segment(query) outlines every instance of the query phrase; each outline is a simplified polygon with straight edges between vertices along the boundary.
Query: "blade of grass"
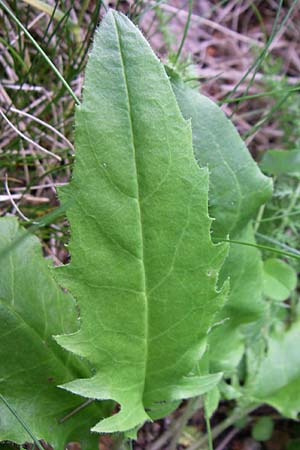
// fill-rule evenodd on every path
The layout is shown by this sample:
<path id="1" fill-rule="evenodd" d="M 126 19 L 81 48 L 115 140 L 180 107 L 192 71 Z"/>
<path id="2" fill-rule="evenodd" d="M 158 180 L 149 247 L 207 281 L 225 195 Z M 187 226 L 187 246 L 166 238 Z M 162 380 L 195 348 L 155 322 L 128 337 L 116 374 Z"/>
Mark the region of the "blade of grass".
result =
<path id="1" fill-rule="evenodd" d="M 52 16 L 53 15 L 54 20 L 60 21 L 64 16 L 64 12 L 54 6 L 54 7 L 40 0 L 21 0 L 24 2 L 45 13 L 50 16 Z M 69 17 L 67 21 L 67 24 L 74 32 L 76 28 L 78 34 L 78 25 Z"/>
<path id="2" fill-rule="evenodd" d="M 275 216 L 277 215 L 263 219 L 260 220 L 260 222 L 268 222 L 272 221 L 272 222 L 278 219 L 281 219 L 287 217 L 298 215 L 300 215 L 300 211 L 296 211 L 288 214 L 282 214 Z"/>
<path id="3" fill-rule="evenodd" d="M 0 393 L 0 398 L 6 406 L 14 416 L 20 424 L 28 434 L 31 438 L 39 450 L 45 450 L 38 440 L 33 434 L 29 428 L 24 421 L 15 410 Z"/>
<path id="4" fill-rule="evenodd" d="M 55 73 L 60 80 L 68 91 L 74 100 L 77 105 L 80 105 L 80 102 L 76 95 L 70 86 L 50 59 L 33 37 L 23 25 L 15 15 L 5 4 L 2 0 L 0 0 L 0 5 L 5 11 L 15 22 L 22 30 L 24 33 L 30 40 L 43 57 L 47 63 Z"/>
<path id="5" fill-rule="evenodd" d="M 243 96 L 230 99 L 226 100 L 227 99 L 221 100 L 217 104 L 221 105 L 225 103 L 227 104 L 231 103 L 240 102 L 245 100 L 249 100 L 259 98 L 271 96 L 278 94 L 285 93 L 291 93 L 295 92 L 300 91 L 300 86 L 298 86 L 293 88 L 287 89 L 276 89 L 261 93 L 254 94 L 250 95 L 243 95 Z"/>
<path id="6" fill-rule="evenodd" d="M 254 404 L 251 405 L 248 405 L 243 408 L 238 407 L 224 420 L 217 425 L 212 429 L 212 438 L 215 439 L 223 432 L 232 425 L 239 420 L 244 417 L 246 417 L 260 405 Z M 191 445 L 187 447 L 187 450 L 202 450 L 206 449 L 206 445 L 208 444 L 208 435 L 206 434 Z"/>
<path id="7" fill-rule="evenodd" d="M 43 216 L 38 223 L 36 222 L 27 229 L 25 234 L 24 232 L 20 237 L 10 244 L 0 252 L 0 261 L 5 256 L 25 239 L 32 234 L 33 234 L 39 229 L 44 227 L 49 224 L 53 222 L 58 218 L 62 216 L 62 215 L 67 209 L 71 203 L 67 203 L 62 205 L 49 213 Z"/>
<path id="8" fill-rule="evenodd" d="M 278 21 L 279 20 L 280 14 L 282 7 L 283 0 L 280 0 L 275 18 L 269 38 L 260 54 L 250 66 L 249 68 L 239 81 L 234 87 L 232 91 L 228 94 L 228 98 L 232 97 L 233 94 L 235 94 L 240 85 L 244 82 L 253 69 L 255 69 L 252 78 L 249 82 L 247 87 L 246 92 L 247 93 L 253 83 L 257 72 L 268 52 L 268 50 L 276 34 Z"/>
<path id="9" fill-rule="evenodd" d="M 288 245 L 277 240 L 273 238 L 257 232 L 256 235 L 257 237 L 261 239 L 278 246 L 288 251 L 288 252 L 300 255 L 300 251 L 296 250 L 298 249 L 293 248 Z"/>
<path id="10" fill-rule="evenodd" d="M 291 5 L 287 13 L 281 23 L 277 30 L 278 23 L 283 2 L 283 0 L 280 1 L 277 12 L 268 41 L 267 41 L 265 46 L 259 55 L 255 60 L 250 66 L 249 68 L 233 89 L 225 98 L 222 103 L 227 103 L 227 100 L 234 95 L 239 87 L 246 79 L 253 69 L 255 69 L 252 77 L 247 86 L 246 92 L 246 96 L 254 81 L 257 72 L 264 60 L 274 39 L 276 35 L 287 22 L 293 11 L 298 4 L 298 0 L 294 0 Z M 231 118 L 236 111 L 235 109 L 229 118 Z"/>
<path id="11" fill-rule="evenodd" d="M 6 108 L 6 113 L 8 113 L 11 107 L 19 96 L 20 92 L 22 92 L 22 95 L 25 99 L 23 88 L 24 84 L 28 81 L 30 75 L 32 75 L 32 82 L 34 82 L 34 77 L 35 73 L 38 69 L 38 60 L 41 53 L 36 53 L 31 60 L 31 64 L 29 68 L 23 76 L 18 90 L 14 94 L 11 98 L 11 102 Z M 57 6 L 58 2 L 56 1 L 53 9 L 52 14 L 42 36 L 41 41 L 46 48 L 48 44 L 45 44 L 45 40 L 49 29 L 52 23 L 53 19 Z M 19 48 L 22 48 L 20 43 L 22 40 L 20 34 L 20 28 L 18 27 L 19 44 Z M 7 36 L 7 42 L 9 42 L 9 36 Z M 32 25 L 35 21 L 32 21 L 31 24 Z M 43 15 L 41 13 L 40 17 Z"/>
<path id="12" fill-rule="evenodd" d="M 179 59 L 186 39 L 190 24 L 192 12 L 193 4 L 193 0 L 189 0 L 189 6 L 187 19 L 185 25 L 183 34 L 181 42 L 176 55 L 174 63 L 175 65 L 177 64 Z"/>
<path id="13" fill-rule="evenodd" d="M 12 122 L 8 119 L 4 112 L 0 109 L 0 114 L 2 117 L 15 132 L 16 133 L 22 138 L 44 153 L 45 153 L 51 156 L 59 161 L 61 161 L 61 158 L 57 155 L 50 151 L 46 149 L 34 141 L 19 130 L 14 126 Z"/>
<path id="14" fill-rule="evenodd" d="M 259 130 L 264 123 L 268 121 L 275 112 L 280 109 L 280 108 L 287 100 L 291 94 L 291 92 L 289 91 L 284 91 L 287 93 L 278 101 L 277 101 L 275 105 L 271 108 L 269 112 L 260 119 L 257 124 L 252 127 L 243 135 L 243 139 L 245 140 L 251 136 Z"/>

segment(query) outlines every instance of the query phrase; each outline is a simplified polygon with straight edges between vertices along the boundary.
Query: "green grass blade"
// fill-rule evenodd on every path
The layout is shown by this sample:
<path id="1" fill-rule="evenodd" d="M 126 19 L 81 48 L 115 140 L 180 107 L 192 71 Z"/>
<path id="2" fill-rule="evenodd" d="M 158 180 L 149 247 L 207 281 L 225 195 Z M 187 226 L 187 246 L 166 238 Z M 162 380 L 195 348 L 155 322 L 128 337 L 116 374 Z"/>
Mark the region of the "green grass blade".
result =
<path id="1" fill-rule="evenodd" d="M 35 444 L 39 450 L 45 450 L 38 440 L 33 434 L 21 417 L 18 414 L 15 410 L 0 393 L 0 398 L 6 406 L 14 416 L 21 425 L 26 431 L 32 439 Z"/>
<path id="2" fill-rule="evenodd" d="M 184 30 L 182 39 L 178 50 L 175 59 L 175 65 L 176 65 L 180 57 L 187 35 L 189 29 L 192 12 L 193 2 L 193 0 L 189 0 L 189 7 L 187 19 Z"/>
<path id="3" fill-rule="evenodd" d="M 61 81 L 72 97 L 77 105 L 80 105 L 80 102 L 78 98 L 70 86 L 61 74 L 57 68 L 49 58 L 42 48 L 40 46 L 29 32 L 23 25 L 15 15 L 5 4 L 2 0 L 0 0 L 0 5 L 5 11 L 16 23 L 22 30 L 24 33 L 30 40 L 46 61 L 49 66 L 50 66 L 57 76 Z"/>

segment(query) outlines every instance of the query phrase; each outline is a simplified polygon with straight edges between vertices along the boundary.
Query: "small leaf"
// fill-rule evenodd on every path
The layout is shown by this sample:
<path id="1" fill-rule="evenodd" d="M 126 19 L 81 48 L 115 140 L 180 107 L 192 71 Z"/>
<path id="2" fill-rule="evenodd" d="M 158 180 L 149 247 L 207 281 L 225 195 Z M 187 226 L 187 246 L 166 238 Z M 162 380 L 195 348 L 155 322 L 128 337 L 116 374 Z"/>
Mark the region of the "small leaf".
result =
<path id="1" fill-rule="evenodd" d="M 276 175 L 287 174 L 296 175 L 300 175 L 300 149 L 294 150 L 270 150 L 265 153 L 260 164 L 262 170 L 269 174 Z"/>
<path id="2" fill-rule="evenodd" d="M 229 384 L 227 384 L 223 379 L 219 385 L 219 389 L 223 399 L 228 400 L 234 400 L 240 398 L 242 394 L 241 394 L 240 390 L 237 389 L 233 386 Z"/>
<path id="3" fill-rule="evenodd" d="M 171 402 L 158 404 L 154 405 L 147 411 L 152 420 L 155 421 L 165 417 L 169 415 L 174 411 L 177 409 L 181 402 L 182 401 L 174 401 L 176 402 Z"/>
<path id="4" fill-rule="evenodd" d="M 205 409 L 206 413 L 210 419 L 218 407 L 220 399 L 220 391 L 218 387 L 217 386 L 214 388 L 205 395 L 205 400 L 204 398 L 205 405 Z"/>
<path id="5" fill-rule="evenodd" d="M 267 416 L 263 416 L 258 419 L 252 428 L 252 436 L 256 441 L 263 442 L 269 440 L 272 436 L 274 428 L 274 424 L 273 420 L 269 417 Z"/>
<path id="6" fill-rule="evenodd" d="M 264 262 L 264 278 L 263 283 L 264 294 L 268 297 L 274 300 L 279 301 L 283 301 L 287 299 L 290 295 L 292 291 L 296 288 L 297 282 L 297 275 L 294 269 L 289 265 L 283 261 L 278 259 L 269 259 Z"/>
<path id="7" fill-rule="evenodd" d="M 281 414 L 290 418 L 297 419 L 300 409 L 300 324 L 296 323 L 288 330 L 275 333 L 269 337 L 268 342 L 267 354 L 261 360 L 261 362 L 256 372 L 247 382 L 245 388 L 245 394 L 255 401 L 267 403 L 277 409 Z"/>
<path id="8" fill-rule="evenodd" d="M 220 294 L 216 289 L 217 276 L 227 251 L 226 245 L 213 245 L 210 236 L 211 221 L 207 212 L 208 174 L 206 169 L 200 169 L 194 159 L 190 126 L 182 117 L 163 67 L 138 29 L 123 15 L 110 11 L 103 20 L 97 33 L 87 67 L 83 101 L 76 114 L 76 161 L 72 181 L 61 193 L 60 198 L 72 201 L 68 216 L 71 226 L 71 239 L 70 244 L 71 264 L 57 270 L 60 283 L 74 295 L 80 308 L 81 322 L 80 332 L 58 337 L 57 341 L 65 348 L 88 359 L 96 371 L 92 378 L 81 378 L 64 385 L 65 389 L 83 396 L 101 399 L 113 399 L 121 405 L 120 413 L 95 425 L 91 431 L 104 432 L 126 431 L 140 425 L 149 418 L 148 409 L 162 402 L 172 402 L 197 395 L 211 388 L 206 378 L 191 375 L 205 344 L 208 329 L 212 326 L 216 312 L 223 306 L 225 290 Z"/>

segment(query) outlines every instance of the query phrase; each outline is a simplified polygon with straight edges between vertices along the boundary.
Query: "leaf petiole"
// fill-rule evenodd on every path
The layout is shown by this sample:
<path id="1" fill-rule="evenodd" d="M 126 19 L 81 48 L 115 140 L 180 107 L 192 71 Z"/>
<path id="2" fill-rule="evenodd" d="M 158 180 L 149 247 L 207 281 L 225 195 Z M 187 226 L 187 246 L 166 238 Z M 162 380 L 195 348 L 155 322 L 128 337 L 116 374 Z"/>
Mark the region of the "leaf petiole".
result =
<path id="1" fill-rule="evenodd" d="M 213 239 L 217 242 L 226 242 L 234 244 L 242 245 L 256 248 L 269 251 L 274 253 L 293 258 L 300 260 L 300 254 L 297 250 L 293 249 L 292 248 L 293 252 L 279 250 L 273 247 L 247 242 L 235 240 L 219 238 L 217 238 Z M 256 234 L 259 235 L 259 233 Z"/>

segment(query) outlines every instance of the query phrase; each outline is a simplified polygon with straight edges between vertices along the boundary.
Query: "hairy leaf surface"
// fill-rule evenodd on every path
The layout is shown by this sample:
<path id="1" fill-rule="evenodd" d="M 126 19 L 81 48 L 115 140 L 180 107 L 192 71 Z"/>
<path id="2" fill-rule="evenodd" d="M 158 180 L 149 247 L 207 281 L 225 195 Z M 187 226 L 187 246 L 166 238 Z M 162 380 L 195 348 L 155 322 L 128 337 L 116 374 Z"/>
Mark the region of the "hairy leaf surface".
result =
<path id="1" fill-rule="evenodd" d="M 78 327 L 77 313 L 74 302 L 70 296 L 62 292 L 53 280 L 47 262 L 42 256 L 40 244 L 36 238 L 28 235 L 24 237 L 25 231 L 19 228 L 17 221 L 13 216 L 0 219 L 0 252 L 2 251 L 0 262 L 0 319 L 1 323 L 0 332 L 1 345 L 0 350 L 0 392 L 26 423 L 35 436 L 48 442 L 56 449 L 63 449 L 67 443 L 73 440 L 81 442 L 84 449 L 91 443 L 88 429 L 102 410 L 91 405 L 62 424 L 58 421 L 82 404 L 82 399 L 57 388 L 57 384 L 66 382 L 77 376 L 87 376 L 90 372 L 83 363 L 63 350 L 52 338 L 53 334 L 76 331 Z M 4 404 L 0 400 L 0 440 L 9 440 L 21 444 L 31 439 Z M 17 242 L 8 252 L 2 253 L 12 242 Z"/>
<path id="2" fill-rule="evenodd" d="M 197 160 L 201 166 L 208 166 L 210 173 L 209 205 L 211 214 L 215 219 L 213 225 L 214 235 L 221 237 L 229 233 L 232 239 L 254 243 L 253 227 L 249 222 L 257 210 L 268 198 L 271 194 L 272 188 L 272 182 L 262 174 L 233 125 L 218 106 L 209 99 L 187 86 L 174 71 L 168 70 L 171 80 L 173 89 L 184 117 L 191 120 L 192 126 L 194 151 Z M 245 338 L 242 332 L 242 326 L 259 318 L 264 310 L 262 298 L 262 278 L 263 272 L 260 252 L 256 249 L 232 243 L 228 257 L 221 271 L 220 278 L 221 283 L 230 276 L 230 294 L 225 307 L 217 319 L 225 322 L 212 331 L 210 339 L 210 348 L 212 367 L 219 370 L 231 371 L 237 365 L 243 355 Z"/>
<path id="3" fill-rule="evenodd" d="M 224 300 L 224 295 L 216 291 L 217 274 L 227 251 L 224 245 L 215 246 L 210 239 L 210 221 L 207 210 L 208 173 L 206 169 L 200 169 L 194 159 L 190 124 L 183 120 L 164 69 L 137 28 L 123 15 L 111 11 L 106 15 L 97 33 L 87 68 L 82 105 L 76 111 L 76 161 L 72 182 L 61 194 L 62 201 L 72 201 L 68 214 L 71 226 L 71 263 L 59 271 L 60 282 L 75 296 L 80 309 L 81 327 L 79 333 L 58 337 L 59 343 L 69 350 L 89 359 L 97 372 L 92 378 L 79 379 L 63 387 L 85 397 L 112 399 L 121 404 L 121 412 L 97 424 L 92 430 L 102 432 L 127 430 L 139 425 L 149 418 L 146 408 L 157 407 L 157 402 L 171 402 L 202 393 L 212 388 L 220 379 L 189 375 L 203 351 L 207 332 Z"/>

